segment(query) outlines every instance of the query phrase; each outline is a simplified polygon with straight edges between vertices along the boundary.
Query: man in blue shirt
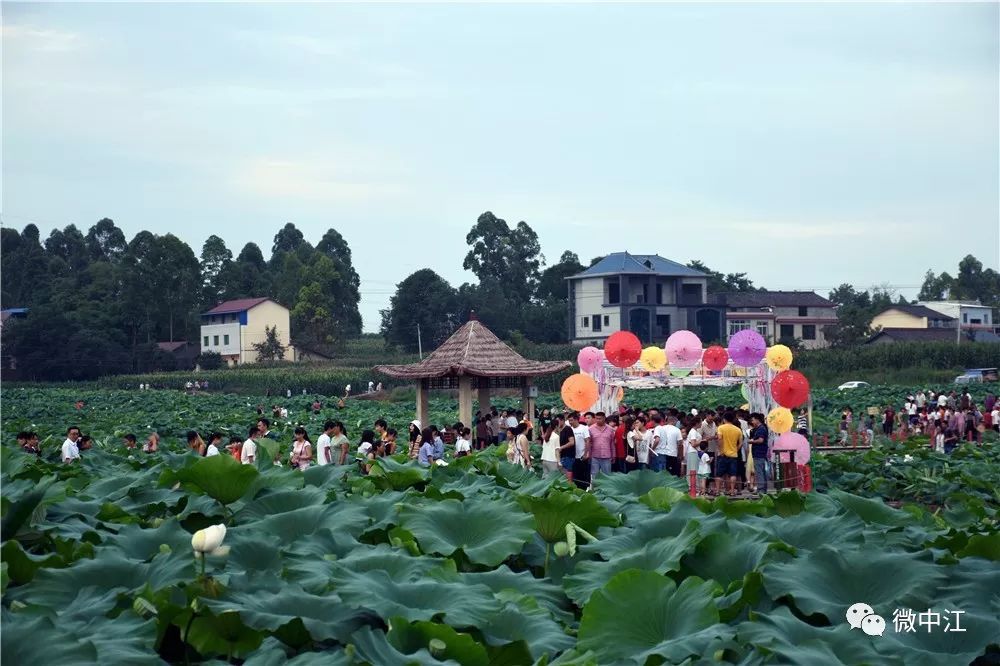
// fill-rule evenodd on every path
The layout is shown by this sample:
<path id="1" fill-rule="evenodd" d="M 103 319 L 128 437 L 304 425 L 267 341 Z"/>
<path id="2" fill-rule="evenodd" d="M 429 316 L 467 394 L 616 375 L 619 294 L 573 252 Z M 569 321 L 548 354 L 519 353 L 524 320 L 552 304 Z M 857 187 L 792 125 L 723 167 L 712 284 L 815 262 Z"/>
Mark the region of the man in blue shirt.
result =
<path id="1" fill-rule="evenodd" d="M 429 441 L 424 441 L 421 445 L 418 452 L 418 462 L 421 466 L 428 467 L 433 463 L 434 457 L 434 445 Z"/>
<path id="2" fill-rule="evenodd" d="M 768 466 L 769 432 L 764 422 L 764 415 L 757 413 L 750 415 L 751 432 L 749 440 L 753 461 L 755 477 L 755 489 L 766 493 L 768 489 Z"/>

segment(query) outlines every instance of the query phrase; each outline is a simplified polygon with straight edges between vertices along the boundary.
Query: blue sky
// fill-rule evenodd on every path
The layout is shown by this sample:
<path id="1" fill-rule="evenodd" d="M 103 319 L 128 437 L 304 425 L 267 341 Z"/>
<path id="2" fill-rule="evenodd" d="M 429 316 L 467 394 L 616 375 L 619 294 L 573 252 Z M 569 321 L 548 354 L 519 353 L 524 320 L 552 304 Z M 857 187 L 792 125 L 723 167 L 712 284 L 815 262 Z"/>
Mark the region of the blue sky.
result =
<path id="1" fill-rule="evenodd" d="M 466 234 L 479 214 L 489 209 L 512 224 L 524 219 L 537 231 L 549 262 L 570 248 L 585 259 L 611 251 L 655 252 L 681 262 L 696 258 L 721 271 L 742 271 L 769 288 L 828 288 L 837 284 L 918 286 L 926 269 L 953 271 L 968 251 L 996 269 L 1000 252 L 998 12 L 997 4 L 510 5 L 3 4 L 3 224 L 19 228 L 33 220 L 44 234 L 72 222 L 84 229 L 107 215 L 131 236 L 142 229 L 175 233 L 199 251 L 208 234 L 220 234 L 235 253 L 250 240 L 269 252 L 274 232 L 291 220 L 314 244 L 330 226 L 348 238 L 361 279 L 364 328 L 374 331 L 396 283 L 415 270 L 429 266 L 456 285 L 473 277 L 462 270 Z"/>

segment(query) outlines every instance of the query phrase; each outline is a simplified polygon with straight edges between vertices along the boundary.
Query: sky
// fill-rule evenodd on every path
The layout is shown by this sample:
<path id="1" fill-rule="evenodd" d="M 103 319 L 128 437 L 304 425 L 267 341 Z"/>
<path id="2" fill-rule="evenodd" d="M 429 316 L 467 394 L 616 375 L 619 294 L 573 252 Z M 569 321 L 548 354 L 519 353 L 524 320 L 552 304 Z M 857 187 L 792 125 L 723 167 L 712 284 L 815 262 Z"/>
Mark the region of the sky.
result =
<path id="1" fill-rule="evenodd" d="M 955 272 L 960 259 L 970 252 L 995 270 L 1000 260 L 1000 10 L 990 4 L 366 4 L 20 4 L 2 3 L 2 223 L 19 229 L 33 221 L 44 234 L 73 222 L 84 231 L 103 216 L 113 218 L 129 239 L 140 230 L 177 234 L 198 253 L 209 234 L 221 235 L 234 254 L 252 240 L 268 255 L 275 232 L 293 222 L 314 245 L 331 226 L 348 239 L 361 280 L 363 328 L 375 331 L 397 283 L 415 270 L 430 267 L 456 286 L 475 277 L 462 269 L 466 235 L 482 212 L 532 225 L 550 265 L 568 248 L 584 260 L 613 251 L 655 253 L 683 263 L 696 258 L 722 272 L 744 272 L 766 288 L 827 290 L 846 281 L 861 288 L 890 283 L 912 299 L 927 270 Z"/>

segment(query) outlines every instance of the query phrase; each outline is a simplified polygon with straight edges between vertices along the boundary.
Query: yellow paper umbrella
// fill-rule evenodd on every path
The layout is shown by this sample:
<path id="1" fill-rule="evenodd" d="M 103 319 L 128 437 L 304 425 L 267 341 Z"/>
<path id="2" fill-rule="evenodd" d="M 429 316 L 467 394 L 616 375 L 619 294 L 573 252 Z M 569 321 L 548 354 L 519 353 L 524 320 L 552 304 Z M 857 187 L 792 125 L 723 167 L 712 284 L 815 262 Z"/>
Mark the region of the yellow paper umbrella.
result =
<path id="1" fill-rule="evenodd" d="M 794 421 L 792 413 L 789 409 L 782 407 L 776 407 L 769 412 L 767 416 L 767 426 L 771 431 L 779 434 L 787 432 L 791 430 Z"/>
<path id="2" fill-rule="evenodd" d="M 589 375 L 582 373 L 569 376 L 564 382 L 561 388 L 561 396 L 565 405 L 574 411 L 582 411 L 590 409 L 598 400 L 599 392 L 596 381 Z"/>
<path id="3" fill-rule="evenodd" d="M 766 362 L 771 369 L 777 371 L 784 371 L 790 369 L 793 358 L 792 350 L 785 345 L 779 343 L 768 348 L 765 357 Z"/>
<path id="4" fill-rule="evenodd" d="M 649 346 L 642 350 L 639 361 L 645 369 L 654 372 L 662 370 L 667 365 L 667 359 L 665 351 L 661 348 L 657 346 Z"/>

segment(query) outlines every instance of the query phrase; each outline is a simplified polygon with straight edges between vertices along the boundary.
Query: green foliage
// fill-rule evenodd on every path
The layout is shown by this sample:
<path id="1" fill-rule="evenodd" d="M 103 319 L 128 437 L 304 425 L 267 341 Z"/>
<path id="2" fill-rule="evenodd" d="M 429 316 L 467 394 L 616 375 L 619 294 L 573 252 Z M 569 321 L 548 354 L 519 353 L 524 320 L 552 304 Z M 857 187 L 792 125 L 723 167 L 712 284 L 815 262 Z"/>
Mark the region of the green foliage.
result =
<path id="1" fill-rule="evenodd" d="M 256 416 L 252 403 L 238 396 L 80 390 L 3 390 L 5 430 L 33 427 L 45 436 L 41 457 L 28 456 L 8 444 L 0 450 L 3 525 L 0 576 L 5 636 L 0 657 L 12 663 L 211 663 L 238 660 L 248 663 L 336 664 L 717 663 L 725 664 L 846 663 L 932 664 L 972 662 L 987 654 L 1000 632 L 997 511 L 1000 507 L 1000 442 L 965 446 L 945 457 L 920 444 L 878 444 L 873 451 L 813 457 L 813 494 L 790 492 L 756 501 L 689 499 L 680 480 L 652 472 L 602 477 L 589 494 L 556 477 L 507 465 L 492 448 L 429 470 L 399 457 L 378 461 L 374 478 L 361 476 L 354 464 L 311 468 L 304 474 L 286 467 L 240 465 L 226 455 L 201 459 L 185 448 L 185 430 L 242 432 Z M 894 607 L 964 609 L 962 639 L 943 632 L 887 633 L 877 640 L 847 628 L 845 608 L 861 599 L 889 620 Z M 271 425 L 284 458 L 295 424 L 314 434 L 319 423 L 334 416 L 362 427 L 383 414 L 396 428 L 408 420 L 412 406 L 360 401 L 341 411 L 327 405 L 315 416 L 308 396 L 285 400 L 291 414 Z M 226 520 L 228 553 L 196 561 L 189 546 L 194 530 Z M 95 447 L 71 467 L 57 462 L 61 433 L 71 420 L 95 437 Z M 122 433 L 156 428 L 165 436 L 155 456 L 124 449 Z M 547 559 L 545 545 L 566 537 L 570 522 L 596 538 Z M 434 400 L 431 418 L 441 422 L 457 407 L 453 402 Z M 872 390 L 843 400 L 874 401 L 881 389 Z M 692 400 L 726 399 L 704 391 Z M 657 402 L 678 395 L 649 392 Z"/>
<path id="2" fill-rule="evenodd" d="M 265 327 L 265 340 L 258 343 L 253 343 L 252 347 L 257 353 L 257 362 L 263 362 L 283 360 L 286 352 L 286 348 L 281 342 L 278 336 L 276 325 L 269 327 Z"/>

